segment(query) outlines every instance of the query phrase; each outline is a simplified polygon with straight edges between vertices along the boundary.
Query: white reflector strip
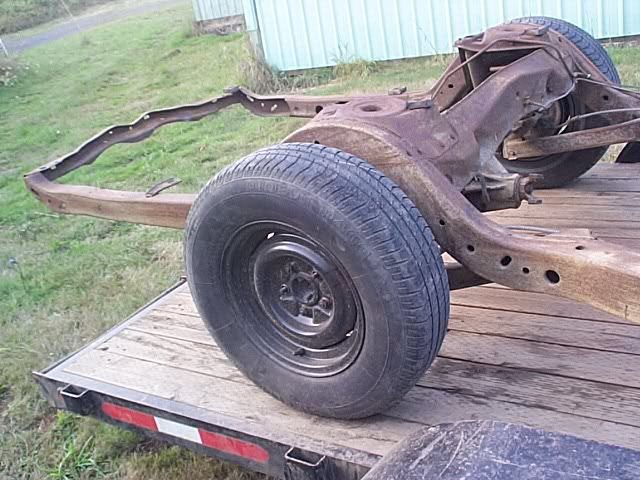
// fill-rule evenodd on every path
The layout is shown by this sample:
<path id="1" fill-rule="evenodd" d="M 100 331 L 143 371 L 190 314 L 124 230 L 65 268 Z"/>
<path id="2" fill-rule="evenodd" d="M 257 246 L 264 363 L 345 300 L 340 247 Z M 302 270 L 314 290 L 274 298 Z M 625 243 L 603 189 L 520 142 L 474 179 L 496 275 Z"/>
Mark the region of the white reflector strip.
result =
<path id="1" fill-rule="evenodd" d="M 197 428 L 182 424 L 158 417 L 155 417 L 155 419 L 159 433 L 160 432 L 200 444 L 202 443 L 199 432 Z"/>

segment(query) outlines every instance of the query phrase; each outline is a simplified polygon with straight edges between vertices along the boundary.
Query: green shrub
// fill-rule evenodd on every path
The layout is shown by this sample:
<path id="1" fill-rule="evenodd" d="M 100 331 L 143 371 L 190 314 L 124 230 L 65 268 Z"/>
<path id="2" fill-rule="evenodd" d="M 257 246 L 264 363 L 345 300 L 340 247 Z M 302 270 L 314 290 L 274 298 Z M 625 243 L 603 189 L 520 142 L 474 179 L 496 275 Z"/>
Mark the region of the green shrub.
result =
<path id="1" fill-rule="evenodd" d="M 6 87 L 14 85 L 17 82 L 20 72 L 26 68 L 15 60 L 10 57 L 0 57 L 0 87 Z"/>
<path id="2" fill-rule="evenodd" d="M 333 79 L 333 73 L 331 69 L 321 68 L 299 72 L 279 72 L 268 64 L 260 52 L 256 50 L 247 38 L 245 45 L 245 59 L 238 62 L 238 71 L 241 85 L 256 93 L 263 94 L 270 94 L 295 91 L 323 85 Z"/>

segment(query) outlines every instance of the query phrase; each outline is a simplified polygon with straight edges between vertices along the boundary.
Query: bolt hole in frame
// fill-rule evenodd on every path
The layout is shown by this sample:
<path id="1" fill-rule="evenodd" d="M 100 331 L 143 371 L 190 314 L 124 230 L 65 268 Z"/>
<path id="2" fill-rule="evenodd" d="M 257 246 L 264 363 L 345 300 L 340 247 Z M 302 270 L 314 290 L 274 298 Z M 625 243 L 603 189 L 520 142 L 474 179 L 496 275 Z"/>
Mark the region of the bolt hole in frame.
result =
<path id="1" fill-rule="evenodd" d="M 500 263 L 503 267 L 506 267 L 510 265 L 512 261 L 512 257 L 508 255 L 506 255 L 501 258 Z"/>
<path id="2" fill-rule="evenodd" d="M 558 273 L 556 271 L 552 270 L 547 270 L 545 273 L 545 277 L 550 284 L 558 284 L 560 281 L 560 277 Z"/>

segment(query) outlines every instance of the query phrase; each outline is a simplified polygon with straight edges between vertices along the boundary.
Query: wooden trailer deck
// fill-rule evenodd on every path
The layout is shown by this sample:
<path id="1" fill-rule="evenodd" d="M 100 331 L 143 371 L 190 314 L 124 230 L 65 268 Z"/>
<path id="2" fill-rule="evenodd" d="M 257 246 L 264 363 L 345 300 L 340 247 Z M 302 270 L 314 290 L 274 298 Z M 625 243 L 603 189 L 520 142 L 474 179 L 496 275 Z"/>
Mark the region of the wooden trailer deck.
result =
<path id="1" fill-rule="evenodd" d="M 213 424 L 230 431 L 354 462 L 368 468 L 402 438 L 421 426 L 472 419 L 490 419 L 514 422 L 610 443 L 640 449 L 640 325 L 631 324 L 590 307 L 542 294 L 526 293 L 492 285 L 452 292 L 452 308 L 448 336 L 435 364 L 401 403 L 383 415 L 361 421 L 337 421 L 299 413 L 262 392 L 231 365 L 206 331 L 196 311 L 187 286 L 181 285 L 79 352 L 39 375 L 48 381 L 109 394 L 116 399 L 136 398 L 138 403 L 160 410 L 170 407 L 173 412 Z M 539 193 L 545 204 L 490 214 L 501 223 L 547 227 L 590 228 L 598 237 L 640 250 L 640 165 L 601 165 L 570 188 Z"/>

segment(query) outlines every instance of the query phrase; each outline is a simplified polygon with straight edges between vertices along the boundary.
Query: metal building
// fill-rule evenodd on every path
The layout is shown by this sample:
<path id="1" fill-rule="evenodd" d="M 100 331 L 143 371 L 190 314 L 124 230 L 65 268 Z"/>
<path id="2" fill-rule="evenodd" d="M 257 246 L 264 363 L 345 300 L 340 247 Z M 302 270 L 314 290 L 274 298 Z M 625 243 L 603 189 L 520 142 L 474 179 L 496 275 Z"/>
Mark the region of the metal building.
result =
<path id="1" fill-rule="evenodd" d="M 194 15 L 196 21 L 201 22 L 236 16 L 243 15 L 243 4 L 242 0 L 192 0 Z"/>
<path id="2" fill-rule="evenodd" d="M 279 70 L 286 71 L 328 66 L 355 59 L 384 60 L 422 56 L 451 52 L 453 43 L 457 38 L 484 30 L 488 27 L 518 17 L 533 15 L 546 15 L 565 19 L 583 28 L 598 38 L 609 38 L 640 34 L 640 1 L 636 0 L 242 0 L 246 25 L 253 41 L 262 51 L 267 62 Z M 194 4 L 211 3 L 224 4 L 225 0 L 194 0 Z"/>

